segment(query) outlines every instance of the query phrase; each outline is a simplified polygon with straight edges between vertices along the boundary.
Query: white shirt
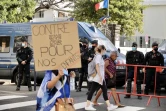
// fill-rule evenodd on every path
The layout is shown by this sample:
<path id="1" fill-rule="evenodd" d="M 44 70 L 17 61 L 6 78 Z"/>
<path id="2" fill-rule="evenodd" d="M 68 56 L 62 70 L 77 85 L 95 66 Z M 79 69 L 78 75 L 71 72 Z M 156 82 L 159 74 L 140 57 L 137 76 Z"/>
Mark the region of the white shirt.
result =
<path id="1" fill-rule="evenodd" d="M 104 64 L 105 64 L 104 60 L 103 59 L 101 54 L 96 54 L 96 55 L 94 59 L 95 59 L 95 64 L 99 64 L 99 70 L 100 70 L 100 73 L 102 78 L 102 81 L 104 80 L 105 77 L 104 77 L 104 73 L 105 71 L 104 71 Z M 95 77 L 90 77 L 90 80 L 94 81 L 95 82 L 99 83 L 100 79 L 99 75 L 97 73 Z M 102 82 L 102 83 L 104 83 Z"/>

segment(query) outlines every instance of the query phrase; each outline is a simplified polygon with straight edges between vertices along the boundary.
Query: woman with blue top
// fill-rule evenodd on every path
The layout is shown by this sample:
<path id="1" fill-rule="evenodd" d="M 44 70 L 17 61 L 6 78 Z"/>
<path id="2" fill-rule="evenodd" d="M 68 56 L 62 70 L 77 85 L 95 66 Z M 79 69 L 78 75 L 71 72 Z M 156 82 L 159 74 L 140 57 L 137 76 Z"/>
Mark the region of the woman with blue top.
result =
<path id="1" fill-rule="evenodd" d="M 69 106 L 66 108 L 72 108 L 73 110 L 74 111 L 73 104 L 73 100 L 74 99 L 70 98 L 70 77 L 75 77 L 75 74 L 72 70 L 70 74 L 69 75 L 67 70 L 53 70 L 51 71 L 46 71 L 46 73 L 41 85 L 38 92 L 37 97 L 37 104 L 36 111 L 50 111 L 55 105 L 55 110 L 58 111 L 60 106 L 64 106 L 66 104 Z"/>

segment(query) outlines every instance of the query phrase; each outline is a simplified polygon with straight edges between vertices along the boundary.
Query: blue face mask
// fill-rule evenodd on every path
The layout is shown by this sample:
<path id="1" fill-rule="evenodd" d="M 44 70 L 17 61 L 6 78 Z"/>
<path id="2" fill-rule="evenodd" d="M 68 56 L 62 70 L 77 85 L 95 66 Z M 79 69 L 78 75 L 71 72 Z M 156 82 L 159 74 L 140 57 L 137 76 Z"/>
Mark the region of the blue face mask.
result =
<path id="1" fill-rule="evenodd" d="M 132 47 L 132 51 L 136 51 L 137 48 L 136 47 Z"/>

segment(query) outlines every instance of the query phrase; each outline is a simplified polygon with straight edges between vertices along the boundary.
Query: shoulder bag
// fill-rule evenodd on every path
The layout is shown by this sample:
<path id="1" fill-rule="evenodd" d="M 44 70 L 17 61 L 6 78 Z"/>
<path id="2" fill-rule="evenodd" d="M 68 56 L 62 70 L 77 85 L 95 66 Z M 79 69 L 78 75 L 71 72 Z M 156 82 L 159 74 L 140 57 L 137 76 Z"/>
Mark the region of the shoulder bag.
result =
<path id="1" fill-rule="evenodd" d="M 60 99 L 57 101 L 55 111 L 75 111 L 75 109 L 72 103 L 69 103 L 68 98 L 66 98 L 66 96 L 64 88 L 64 82 L 62 81 L 63 86 L 63 90 L 64 96 L 65 97 L 64 100 Z M 64 77 L 63 76 L 63 78 L 64 78 Z"/>

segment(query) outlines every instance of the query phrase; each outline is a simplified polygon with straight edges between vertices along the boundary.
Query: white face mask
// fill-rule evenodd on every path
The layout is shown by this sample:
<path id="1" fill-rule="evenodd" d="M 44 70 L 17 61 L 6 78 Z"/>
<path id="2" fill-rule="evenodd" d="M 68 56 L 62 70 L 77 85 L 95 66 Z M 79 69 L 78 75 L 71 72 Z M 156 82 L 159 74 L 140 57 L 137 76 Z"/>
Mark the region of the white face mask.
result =
<path id="1" fill-rule="evenodd" d="M 22 43 L 23 48 L 25 45 L 25 43 Z"/>

